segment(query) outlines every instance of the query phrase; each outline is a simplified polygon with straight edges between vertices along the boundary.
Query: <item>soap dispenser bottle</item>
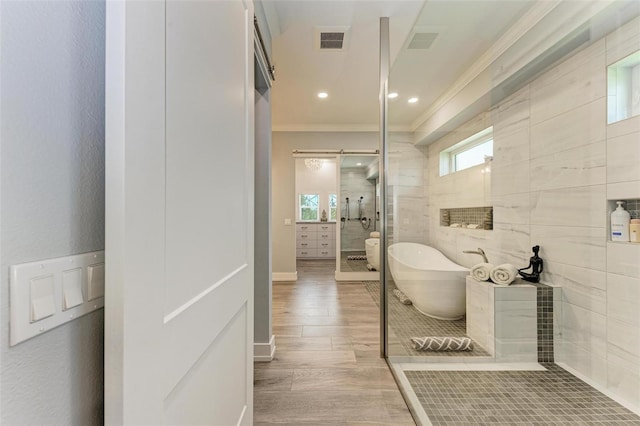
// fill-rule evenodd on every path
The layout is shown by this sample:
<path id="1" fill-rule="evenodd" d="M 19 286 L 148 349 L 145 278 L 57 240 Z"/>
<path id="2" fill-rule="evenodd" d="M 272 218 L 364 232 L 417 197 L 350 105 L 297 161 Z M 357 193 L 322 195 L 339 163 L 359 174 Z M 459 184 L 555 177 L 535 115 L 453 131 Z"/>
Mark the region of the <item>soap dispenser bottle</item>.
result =
<path id="1" fill-rule="evenodd" d="M 623 201 L 617 201 L 618 207 L 611 214 L 611 241 L 617 241 L 628 242 L 630 241 L 629 237 L 630 215 L 626 210 L 622 207 Z"/>

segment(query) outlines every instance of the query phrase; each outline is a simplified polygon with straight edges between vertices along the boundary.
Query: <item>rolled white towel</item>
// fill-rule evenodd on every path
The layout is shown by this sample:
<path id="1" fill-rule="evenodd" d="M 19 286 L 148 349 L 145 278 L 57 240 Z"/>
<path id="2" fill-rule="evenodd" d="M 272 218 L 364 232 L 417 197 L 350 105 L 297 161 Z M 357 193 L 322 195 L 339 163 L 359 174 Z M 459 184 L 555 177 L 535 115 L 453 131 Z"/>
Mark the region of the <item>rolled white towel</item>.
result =
<path id="1" fill-rule="evenodd" d="M 370 238 L 380 238 L 380 232 L 376 231 L 372 231 L 374 232 L 370 232 Z"/>
<path id="2" fill-rule="evenodd" d="M 478 281 L 486 281 L 490 279 L 490 275 L 492 270 L 494 269 L 494 265 L 489 263 L 481 263 L 476 265 L 471 268 L 471 274 L 474 279 Z"/>
<path id="3" fill-rule="evenodd" d="M 490 275 L 492 281 L 497 284 L 502 285 L 508 285 L 512 283 L 516 278 L 518 274 L 516 267 L 510 264 L 501 264 L 491 270 Z"/>
<path id="4" fill-rule="evenodd" d="M 408 296 L 406 296 L 403 292 L 398 289 L 394 289 L 393 292 L 393 293 L 398 299 L 402 304 L 407 305 L 411 305 L 412 303 Z"/>

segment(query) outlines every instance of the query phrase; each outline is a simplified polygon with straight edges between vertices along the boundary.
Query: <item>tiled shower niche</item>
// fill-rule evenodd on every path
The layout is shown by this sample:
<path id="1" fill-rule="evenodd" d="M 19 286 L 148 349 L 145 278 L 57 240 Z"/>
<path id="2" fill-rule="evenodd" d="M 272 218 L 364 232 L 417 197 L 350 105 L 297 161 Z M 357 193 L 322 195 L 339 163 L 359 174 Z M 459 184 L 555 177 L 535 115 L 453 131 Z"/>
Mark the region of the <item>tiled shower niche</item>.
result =
<path id="1" fill-rule="evenodd" d="M 640 219 L 640 199 L 618 199 L 616 200 L 609 200 L 608 205 L 608 212 L 609 214 L 617 208 L 617 201 L 624 201 L 623 207 L 630 213 L 631 219 Z"/>
<path id="2" fill-rule="evenodd" d="M 440 209 L 440 225 L 443 226 L 457 228 L 474 229 L 493 230 L 493 207 L 489 206 L 487 207 L 453 208 L 445 209 Z"/>
<path id="3" fill-rule="evenodd" d="M 607 229 L 611 230 L 611 213 L 616 210 L 617 206 L 617 201 L 623 201 L 623 207 L 630 215 L 630 219 L 640 219 L 640 199 L 630 199 L 621 198 L 617 199 L 609 199 L 607 202 Z M 627 244 L 638 245 L 638 242 L 628 242 L 612 241 L 610 232 L 608 232 L 608 236 L 607 238 L 610 243 L 619 244 Z"/>

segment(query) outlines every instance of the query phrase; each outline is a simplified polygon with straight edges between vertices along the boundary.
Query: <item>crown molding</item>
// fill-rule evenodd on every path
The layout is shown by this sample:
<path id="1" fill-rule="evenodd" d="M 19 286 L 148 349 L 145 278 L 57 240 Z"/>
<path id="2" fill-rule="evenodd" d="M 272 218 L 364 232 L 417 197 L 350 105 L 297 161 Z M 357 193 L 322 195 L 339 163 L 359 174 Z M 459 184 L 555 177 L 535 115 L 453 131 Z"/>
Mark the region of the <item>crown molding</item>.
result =
<path id="1" fill-rule="evenodd" d="M 537 2 L 488 49 L 477 61 L 472 64 L 464 74 L 420 116 L 411 124 L 411 132 L 416 130 L 439 110 L 449 102 L 461 91 L 468 85 L 510 48 L 524 35 L 537 25 L 541 20 L 560 4 L 562 0 L 547 1 Z"/>
<path id="2" fill-rule="evenodd" d="M 378 124 L 362 125 L 291 125 L 273 125 L 272 130 L 274 132 L 375 132 L 379 132 L 380 128 Z M 413 132 L 414 130 L 412 126 L 408 124 L 403 125 L 389 125 L 389 132 Z"/>
<path id="3" fill-rule="evenodd" d="M 273 132 L 379 132 L 380 127 L 378 123 L 372 124 L 328 124 L 324 125 L 310 124 L 285 124 L 281 125 L 277 124 L 273 124 L 272 129 Z"/>

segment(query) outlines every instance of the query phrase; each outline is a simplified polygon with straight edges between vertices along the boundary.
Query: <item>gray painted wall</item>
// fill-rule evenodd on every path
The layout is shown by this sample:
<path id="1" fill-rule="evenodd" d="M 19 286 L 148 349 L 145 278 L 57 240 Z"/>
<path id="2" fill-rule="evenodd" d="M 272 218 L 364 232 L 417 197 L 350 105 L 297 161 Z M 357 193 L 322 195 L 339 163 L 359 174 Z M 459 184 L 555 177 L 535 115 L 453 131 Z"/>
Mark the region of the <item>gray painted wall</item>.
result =
<path id="1" fill-rule="evenodd" d="M 0 207 L 0 324 L 0 421 L 4 424 L 102 424 L 103 413 L 103 310 L 97 311 L 9 349 L 9 275 L 9 265 L 104 249 L 104 78 L 105 2 L 83 1 L 61 2 L 0 2 L 0 46 L 2 58 L 0 73 Z"/>
<path id="2" fill-rule="evenodd" d="M 295 226 L 284 225 L 284 218 L 291 218 L 295 225 L 295 163 L 292 150 L 328 149 L 363 150 L 379 149 L 379 136 L 377 132 L 273 132 L 272 147 L 272 230 L 273 252 L 273 273 L 291 273 L 296 272 Z"/>
<path id="3" fill-rule="evenodd" d="M 269 343 L 272 333 L 271 300 L 272 281 L 271 266 L 271 241 L 270 237 L 271 225 L 271 166 L 270 162 L 271 152 L 271 123 L 270 90 L 256 90 L 255 95 L 255 211 L 254 224 L 255 228 L 254 253 L 254 343 Z"/>

